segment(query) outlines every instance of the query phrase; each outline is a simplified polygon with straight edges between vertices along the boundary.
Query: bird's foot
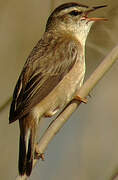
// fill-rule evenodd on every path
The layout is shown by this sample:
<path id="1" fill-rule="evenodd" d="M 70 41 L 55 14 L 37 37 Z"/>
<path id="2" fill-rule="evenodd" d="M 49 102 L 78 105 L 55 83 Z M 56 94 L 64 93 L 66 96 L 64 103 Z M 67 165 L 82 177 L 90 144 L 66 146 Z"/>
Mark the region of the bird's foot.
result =
<path id="1" fill-rule="evenodd" d="M 35 159 L 40 159 L 41 158 L 43 162 L 45 160 L 44 153 L 42 153 L 39 151 L 39 147 L 37 143 L 35 146 Z"/>
<path id="2" fill-rule="evenodd" d="M 86 104 L 88 102 L 87 98 L 85 98 L 81 97 L 77 95 L 73 98 L 76 100 L 77 100 Z"/>

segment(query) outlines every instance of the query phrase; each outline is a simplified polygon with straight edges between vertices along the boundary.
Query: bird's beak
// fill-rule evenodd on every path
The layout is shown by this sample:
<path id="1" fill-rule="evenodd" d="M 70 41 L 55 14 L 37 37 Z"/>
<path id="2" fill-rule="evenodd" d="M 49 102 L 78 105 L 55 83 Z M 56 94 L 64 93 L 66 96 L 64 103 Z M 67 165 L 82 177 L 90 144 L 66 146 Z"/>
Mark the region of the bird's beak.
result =
<path id="1" fill-rule="evenodd" d="M 88 15 L 89 13 L 101 8 L 107 7 L 107 5 L 103 5 L 101 6 L 95 6 L 91 8 L 88 9 L 85 13 L 85 14 L 84 18 L 88 20 L 89 21 L 101 21 L 101 20 L 105 21 L 109 20 L 107 18 L 97 17 L 99 18 L 95 17 L 88 17 Z"/>

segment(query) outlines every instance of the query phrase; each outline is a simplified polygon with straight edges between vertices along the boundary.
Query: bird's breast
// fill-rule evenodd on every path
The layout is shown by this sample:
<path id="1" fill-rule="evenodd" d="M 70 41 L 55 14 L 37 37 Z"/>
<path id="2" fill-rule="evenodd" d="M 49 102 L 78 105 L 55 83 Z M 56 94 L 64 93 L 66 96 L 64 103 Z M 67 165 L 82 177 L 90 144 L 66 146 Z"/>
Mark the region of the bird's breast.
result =
<path id="1" fill-rule="evenodd" d="M 61 109 L 66 105 L 73 99 L 76 92 L 81 86 L 83 83 L 85 72 L 85 62 L 83 58 L 81 61 L 79 60 L 74 64 L 72 68 L 60 82 L 51 92 L 48 96 L 47 96 L 38 104 L 33 108 L 33 112 L 35 115 L 35 116 L 39 118 L 40 117 L 44 115 L 45 116 L 54 112 L 57 112 L 61 107 Z"/>

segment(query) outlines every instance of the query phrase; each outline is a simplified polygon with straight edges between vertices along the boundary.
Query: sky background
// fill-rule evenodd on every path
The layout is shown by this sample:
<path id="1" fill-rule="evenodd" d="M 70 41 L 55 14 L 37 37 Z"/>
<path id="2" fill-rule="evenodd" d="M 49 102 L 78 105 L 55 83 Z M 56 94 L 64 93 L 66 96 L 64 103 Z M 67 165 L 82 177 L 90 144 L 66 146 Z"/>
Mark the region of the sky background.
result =
<path id="1" fill-rule="evenodd" d="M 82 104 L 76 112 L 71 117 L 61 130 L 56 136 L 50 144 L 45 154 L 45 162 L 38 162 L 31 176 L 30 180 L 58 180 L 62 179 L 75 180 L 109 180 L 114 171 L 118 169 L 118 107 L 117 103 L 118 99 L 118 60 L 112 68 L 97 85 L 91 93 L 91 98 L 88 98 L 88 105 Z M 30 52 L 42 35 L 44 31 L 47 18 L 52 10 L 63 2 L 69 2 L 71 1 L 55 0 L 42 1 L 40 0 L 27 0 L 23 1 L 9 0 L 0 0 L 0 83 L 1 81 L 0 90 L 0 106 L 12 95 L 14 87 L 25 61 Z M 118 42 L 118 1 L 114 0 L 80 0 L 81 3 L 92 6 L 108 4 L 108 7 L 97 11 L 92 16 L 105 17 L 109 19 L 107 22 L 98 22 L 94 24 L 87 39 L 86 50 L 86 63 L 87 67 L 86 80 L 89 76 L 104 58 Z M 10 125 L 8 123 L 9 106 L 0 115 L 0 180 L 13 180 L 17 174 L 18 148 L 19 140 L 19 132 L 18 121 Z M 47 119 L 42 121 L 41 122 L 41 129 L 45 129 L 51 121 Z"/>

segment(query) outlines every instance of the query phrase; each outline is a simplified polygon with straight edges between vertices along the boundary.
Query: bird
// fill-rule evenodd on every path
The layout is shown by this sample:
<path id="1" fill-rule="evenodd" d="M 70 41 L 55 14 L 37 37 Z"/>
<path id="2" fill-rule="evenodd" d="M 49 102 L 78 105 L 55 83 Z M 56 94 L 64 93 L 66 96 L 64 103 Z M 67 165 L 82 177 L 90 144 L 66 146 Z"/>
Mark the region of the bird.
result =
<path id="1" fill-rule="evenodd" d="M 14 90 L 9 116 L 9 123 L 12 123 L 19 119 L 20 134 L 19 143 L 19 158 L 18 167 L 20 176 L 25 176 L 29 177 L 32 171 L 36 140 L 36 132 L 42 117 L 51 117 L 65 107 L 68 103 L 74 99 L 84 102 L 87 100 L 77 95 L 77 92 L 83 84 L 86 69 L 85 60 L 85 46 L 87 37 L 93 23 L 97 21 L 105 20 L 105 18 L 99 17 L 88 17 L 89 13 L 101 8 L 106 7 L 106 5 L 89 7 L 89 6 L 74 2 L 69 2 L 71 3 L 66 3 L 59 6 L 52 12 L 47 21 L 45 29 L 41 39 L 40 39 L 27 58 L 17 82 Z"/>

